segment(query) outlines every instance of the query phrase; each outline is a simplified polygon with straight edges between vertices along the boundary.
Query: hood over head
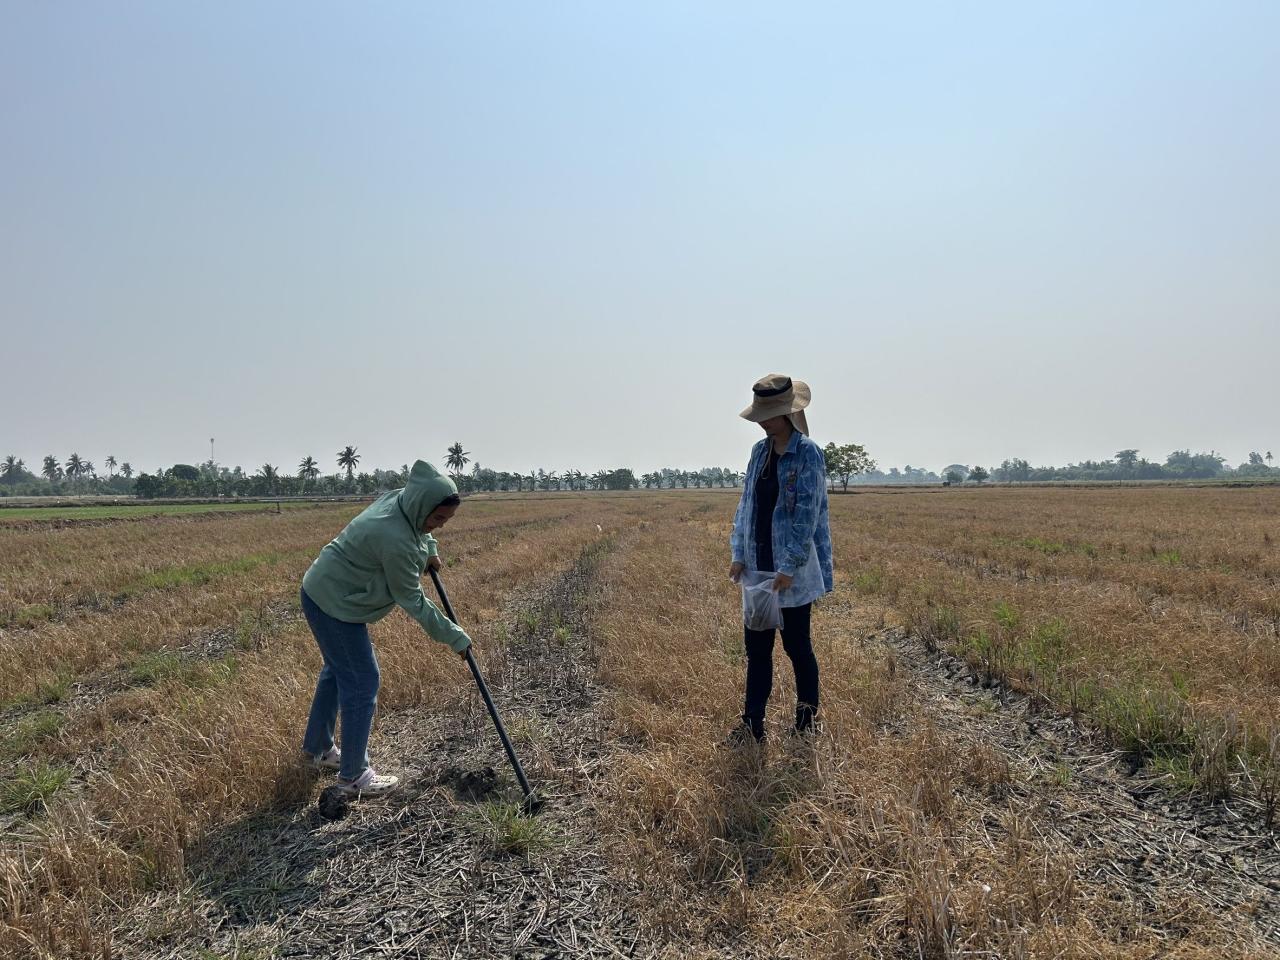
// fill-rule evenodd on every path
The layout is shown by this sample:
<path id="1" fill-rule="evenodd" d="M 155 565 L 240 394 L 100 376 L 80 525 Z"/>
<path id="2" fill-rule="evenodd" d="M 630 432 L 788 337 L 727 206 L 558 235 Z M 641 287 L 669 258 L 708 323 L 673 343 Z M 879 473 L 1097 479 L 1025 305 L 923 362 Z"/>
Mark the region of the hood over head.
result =
<path id="1" fill-rule="evenodd" d="M 410 472 L 408 482 L 398 495 L 399 504 L 415 529 L 420 532 L 427 517 L 441 502 L 449 497 L 458 494 L 454 481 L 431 464 L 422 460 L 416 460 Z"/>

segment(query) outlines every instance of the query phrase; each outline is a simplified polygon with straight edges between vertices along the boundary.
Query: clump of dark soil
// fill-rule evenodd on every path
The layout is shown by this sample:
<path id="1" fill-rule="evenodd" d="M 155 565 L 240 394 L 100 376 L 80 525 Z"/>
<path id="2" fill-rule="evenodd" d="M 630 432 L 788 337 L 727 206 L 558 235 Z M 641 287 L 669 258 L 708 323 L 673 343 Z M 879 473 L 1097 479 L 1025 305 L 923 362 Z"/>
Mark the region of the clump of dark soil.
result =
<path id="1" fill-rule="evenodd" d="M 335 786 L 331 786 L 324 789 L 320 795 L 317 806 L 320 814 L 324 819 L 331 821 L 342 819 L 346 816 L 349 810 L 350 798 L 346 793 Z"/>
<path id="2" fill-rule="evenodd" d="M 482 800 L 493 794 L 498 786 L 498 777 L 492 766 L 486 766 L 473 770 L 469 770 L 456 766 L 449 766 L 441 773 L 438 783 L 452 789 L 457 799 L 472 802 Z"/>

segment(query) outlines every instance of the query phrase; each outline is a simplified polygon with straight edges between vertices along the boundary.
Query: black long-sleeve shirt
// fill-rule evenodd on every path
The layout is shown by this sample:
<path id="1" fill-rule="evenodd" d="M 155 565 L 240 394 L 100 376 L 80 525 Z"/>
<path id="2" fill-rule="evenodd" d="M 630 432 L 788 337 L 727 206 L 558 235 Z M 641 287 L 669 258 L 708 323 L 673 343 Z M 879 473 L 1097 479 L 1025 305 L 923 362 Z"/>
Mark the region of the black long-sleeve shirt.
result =
<path id="1" fill-rule="evenodd" d="M 756 481 L 756 488 L 754 526 L 756 547 L 756 564 L 758 571 L 775 572 L 773 552 L 773 517 L 779 493 L 778 472 L 779 457 L 771 446 Z"/>

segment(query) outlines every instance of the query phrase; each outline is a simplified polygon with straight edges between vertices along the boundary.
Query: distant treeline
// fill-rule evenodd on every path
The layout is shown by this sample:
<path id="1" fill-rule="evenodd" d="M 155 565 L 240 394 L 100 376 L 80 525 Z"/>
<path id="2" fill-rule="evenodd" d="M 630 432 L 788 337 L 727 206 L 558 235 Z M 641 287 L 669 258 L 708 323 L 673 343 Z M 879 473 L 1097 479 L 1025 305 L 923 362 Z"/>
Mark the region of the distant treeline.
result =
<path id="1" fill-rule="evenodd" d="M 104 460 L 105 475 L 92 462 L 74 454 L 64 463 L 46 455 L 40 475 L 30 472 L 23 460 L 10 454 L 0 465 L 0 496 L 91 495 L 132 495 L 142 498 L 372 494 L 404 485 L 409 469 L 360 471 L 358 449 L 350 445 L 338 454 L 339 473 L 322 474 L 317 460 L 306 456 L 292 473 L 267 463 L 252 472 L 208 462 L 197 465 L 180 464 L 152 473 L 136 473 L 128 462 L 119 463 L 113 455 Z M 935 471 L 909 465 L 881 470 L 861 446 L 828 444 L 825 450 L 830 481 L 833 486 L 896 484 L 962 484 L 1076 481 L 1178 480 L 1227 478 L 1280 479 L 1280 467 L 1274 467 L 1272 452 L 1251 452 L 1247 461 L 1231 468 L 1218 453 L 1171 452 L 1161 464 L 1139 456 L 1138 449 L 1126 449 L 1103 461 L 1087 460 L 1062 466 L 1033 466 L 1025 459 L 1011 458 L 990 469 L 956 463 Z M 651 489 L 732 488 L 740 486 L 744 474 L 730 467 L 708 467 L 695 470 L 662 468 L 638 475 L 626 467 L 588 473 L 572 468 L 560 470 L 498 471 L 474 464 L 460 443 L 450 447 L 444 461 L 462 492 L 534 492 Z"/>
<path id="2" fill-rule="evenodd" d="M 1171 452 L 1161 464 L 1139 456 L 1138 449 L 1126 449 L 1116 453 L 1112 459 L 1100 461 L 1087 460 L 1065 466 L 1032 466 L 1027 460 L 1018 458 L 1007 459 L 989 471 L 980 466 L 968 467 L 956 463 L 944 469 L 941 479 L 953 482 L 984 482 L 988 480 L 1001 483 L 1071 481 L 1181 480 L 1227 478 L 1280 479 L 1280 468 L 1270 466 L 1273 460 L 1271 452 L 1251 452 L 1247 461 L 1235 467 L 1226 464 L 1225 458 L 1215 453 L 1192 453 L 1188 449 Z M 894 482 L 893 476 L 876 479 L 875 473 L 858 478 L 859 483 Z"/>

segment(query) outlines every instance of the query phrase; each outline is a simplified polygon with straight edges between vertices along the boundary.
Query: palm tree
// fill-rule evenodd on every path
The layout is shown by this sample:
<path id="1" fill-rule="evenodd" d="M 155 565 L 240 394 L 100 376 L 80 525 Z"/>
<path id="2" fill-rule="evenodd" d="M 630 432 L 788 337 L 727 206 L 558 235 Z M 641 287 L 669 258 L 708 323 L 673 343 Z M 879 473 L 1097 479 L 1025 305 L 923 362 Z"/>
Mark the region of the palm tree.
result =
<path id="1" fill-rule="evenodd" d="M 1271 451 L 1268 450 L 1265 456 L 1265 458 L 1269 466 L 1273 458 Z"/>
<path id="2" fill-rule="evenodd" d="M 56 459 L 53 455 L 46 455 L 43 460 L 42 475 L 52 483 L 56 482 L 62 478 L 62 470 Z"/>
<path id="3" fill-rule="evenodd" d="M 120 473 L 127 479 L 131 478 L 134 472 L 130 462 L 126 462 L 120 465 Z"/>
<path id="4" fill-rule="evenodd" d="M 299 466 L 298 477 L 303 483 L 303 488 L 305 492 L 307 484 L 315 479 L 320 473 L 317 461 L 312 457 L 308 455 L 300 462 Z"/>
<path id="5" fill-rule="evenodd" d="M 259 475 L 265 480 L 268 492 L 274 494 L 278 476 L 278 468 L 266 462 L 260 469 Z"/>
<path id="6" fill-rule="evenodd" d="M 105 461 L 109 474 L 109 480 L 113 475 L 114 471 L 118 464 L 117 460 L 113 455 L 109 455 Z"/>
<path id="7" fill-rule="evenodd" d="M 71 480 L 74 484 L 80 477 L 83 471 L 83 463 L 77 454 L 73 452 L 69 458 L 65 465 L 65 471 L 67 478 Z"/>
<path id="8" fill-rule="evenodd" d="M 0 472 L 2 472 L 10 485 L 15 485 L 24 467 L 24 462 L 14 455 L 8 455 L 5 459 L 4 463 L 0 466 Z"/>
<path id="9" fill-rule="evenodd" d="M 455 476 L 460 476 L 463 469 L 469 461 L 469 452 L 463 450 L 463 446 L 460 442 L 456 442 L 447 449 L 446 466 L 454 472 Z"/>
<path id="10" fill-rule="evenodd" d="M 347 472 L 347 478 L 349 485 L 353 480 L 354 469 L 358 464 L 360 459 L 356 447 L 348 445 L 341 451 L 337 455 L 337 462 L 340 468 L 345 468 Z"/>

